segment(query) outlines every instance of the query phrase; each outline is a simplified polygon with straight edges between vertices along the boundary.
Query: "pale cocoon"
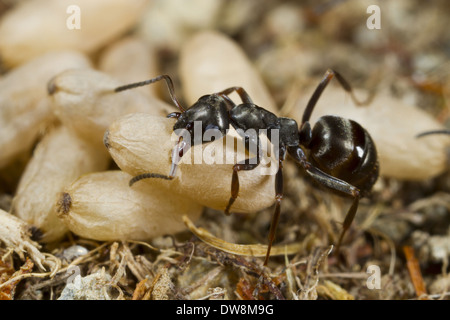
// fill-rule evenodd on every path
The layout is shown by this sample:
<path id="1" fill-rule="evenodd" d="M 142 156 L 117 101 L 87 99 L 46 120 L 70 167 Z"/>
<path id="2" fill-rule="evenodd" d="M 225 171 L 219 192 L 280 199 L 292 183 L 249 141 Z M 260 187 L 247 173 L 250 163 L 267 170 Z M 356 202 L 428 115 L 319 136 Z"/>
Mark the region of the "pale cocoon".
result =
<path id="1" fill-rule="evenodd" d="M 137 33 L 154 47 L 161 48 L 177 52 L 187 38 L 198 30 L 214 28 L 218 21 L 223 21 L 223 16 L 224 0 L 217 0 L 213 1 L 207 0 L 190 0 L 181 4 L 180 0 L 152 0 L 143 14 L 139 28 L 137 29 Z M 220 14 L 220 19 L 217 18 Z"/>
<path id="2" fill-rule="evenodd" d="M 435 135 L 419 138 L 415 137 L 420 133 L 431 130 L 442 129 L 442 125 L 425 112 L 412 105 L 408 105 L 397 99 L 392 98 L 386 93 L 379 92 L 375 96 L 373 101 L 367 106 L 356 106 L 346 92 L 337 84 L 330 84 L 320 98 L 311 116 L 311 126 L 315 123 L 318 118 L 324 115 L 332 114 L 351 119 L 362 125 L 369 133 L 375 142 L 379 158 L 381 176 L 410 180 L 419 180 L 431 178 L 444 172 L 448 167 L 447 151 L 450 144 L 450 136 L 440 135 Z M 300 123 L 304 109 L 314 89 L 310 88 L 303 93 L 296 106 L 288 116 L 292 117 Z M 361 91 L 355 91 L 355 95 L 359 98 L 363 98 L 368 94 Z"/>
<path id="3" fill-rule="evenodd" d="M 109 163 L 110 157 L 104 148 L 99 148 L 81 139 L 75 134 L 63 126 L 59 126 L 48 133 L 37 146 L 22 176 L 12 203 L 12 213 L 28 223 L 40 229 L 43 234 L 42 242 L 56 241 L 61 238 L 67 230 L 63 223 L 56 217 L 56 206 L 59 195 L 63 188 L 82 175 L 91 172 L 105 170 Z"/>
<path id="4" fill-rule="evenodd" d="M 221 91 L 230 87 L 239 86 L 243 87 L 250 96 L 255 104 L 272 112 L 277 113 L 277 107 L 261 77 L 244 52 L 236 43 L 226 36 L 216 31 L 204 31 L 197 34 L 184 44 L 181 52 L 179 69 L 180 79 L 182 83 L 184 96 L 187 102 L 192 104 L 205 94 L 210 94 Z M 234 93 L 232 96 L 233 101 L 238 104 L 243 102 Z"/>
<path id="5" fill-rule="evenodd" d="M 5 166 L 21 153 L 30 149 L 42 127 L 55 118 L 50 107 L 50 102 L 46 88 L 48 80 L 56 74 L 68 68 L 86 68 L 90 66 L 90 62 L 86 56 L 78 52 L 72 51 L 59 51 L 42 55 L 18 67 L 11 70 L 0 79 L 0 167 Z"/>
<path id="6" fill-rule="evenodd" d="M 133 177 L 122 171 L 105 171 L 85 175 L 81 177 L 66 188 L 60 196 L 60 206 L 58 216 L 71 231 L 78 235 L 91 239 L 103 241 L 116 240 L 146 240 L 167 234 L 173 234 L 186 229 L 182 219 L 183 214 L 195 220 L 201 216 L 202 206 L 181 194 L 177 194 L 168 189 L 161 188 L 157 184 L 147 183 L 129 187 L 129 180 Z"/>
<path id="7" fill-rule="evenodd" d="M 119 40 L 107 47 L 100 57 L 98 68 L 107 74 L 119 80 L 124 84 L 145 80 L 156 76 L 160 74 L 158 70 L 157 61 L 157 54 L 156 50 L 143 40 L 134 36 L 130 36 Z M 148 85 L 144 87 L 133 89 L 144 94 L 155 96 L 156 94 L 157 85 Z"/>
<path id="8" fill-rule="evenodd" d="M 149 183 L 159 185 L 191 198 L 205 206 L 224 211 L 231 195 L 231 180 L 237 147 L 237 159 L 243 160 L 246 156 L 241 139 L 231 138 L 224 146 L 225 139 L 219 139 L 209 143 L 194 146 L 183 156 L 174 179 L 170 181 L 152 178 L 139 181 L 135 185 Z M 144 173 L 155 173 L 168 175 L 171 168 L 171 156 L 172 150 L 178 139 L 173 132 L 174 120 L 147 114 L 132 114 L 116 120 L 106 132 L 104 142 L 114 160 L 120 168 L 134 176 Z M 261 163 L 255 170 L 239 172 L 240 188 L 239 195 L 231 210 L 233 212 L 251 213 L 266 208 L 272 205 L 275 199 L 274 178 L 277 169 L 272 159 L 265 159 L 266 164 Z M 213 153 L 221 160 L 209 156 Z M 223 157 L 218 156 L 222 153 Z"/>
<path id="9" fill-rule="evenodd" d="M 91 69 L 74 69 L 67 70 L 57 75 L 48 82 L 48 90 L 53 100 L 52 107 L 55 114 L 61 121 L 66 126 L 85 139 L 99 145 L 102 143 L 103 136 L 105 131 L 112 122 L 119 117 L 130 113 L 141 112 L 158 115 L 165 115 L 174 109 L 174 107 L 158 99 L 144 95 L 136 90 L 132 89 L 121 92 L 114 92 L 114 89 L 127 83 L 123 83 L 102 72 Z"/>
<path id="10" fill-rule="evenodd" d="M 31 0 L 21 2 L 11 10 L 4 14 L 0 22 L 0 55 L 5 65 L 14 66 L 22 63 L 46 52 L 62 49 L 72 49 L 89 54 L 120 36 L 133 27 L 136 23 L 148 2 L 147 0 L 132 0 L 128 1 L 116 0 L 98 0 L 94 1 L 86 0 Z"/>

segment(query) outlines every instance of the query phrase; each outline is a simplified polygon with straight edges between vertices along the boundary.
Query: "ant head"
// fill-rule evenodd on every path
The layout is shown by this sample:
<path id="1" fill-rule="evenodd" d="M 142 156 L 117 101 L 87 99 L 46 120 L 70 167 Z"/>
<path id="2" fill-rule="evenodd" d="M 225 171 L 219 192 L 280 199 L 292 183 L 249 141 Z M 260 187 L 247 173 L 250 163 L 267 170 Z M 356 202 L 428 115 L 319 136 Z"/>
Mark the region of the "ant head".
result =
<path id="1" fill-rule="evenodd" d="M 225 134 L 229 126 L 227 103 L 225 99 L 219 95 L 215 94 L 203 96 L 187 110 L 183 112 L 170 114 L 171 117 L 176 117 L 177 121 L 174 125 L 173 130 L 186 129 L 194 138 L 194 129 L 200 131 L 199 133 L 203 135 L 207 129 L 211 129 L 218 130 L 223 135 Z"/>

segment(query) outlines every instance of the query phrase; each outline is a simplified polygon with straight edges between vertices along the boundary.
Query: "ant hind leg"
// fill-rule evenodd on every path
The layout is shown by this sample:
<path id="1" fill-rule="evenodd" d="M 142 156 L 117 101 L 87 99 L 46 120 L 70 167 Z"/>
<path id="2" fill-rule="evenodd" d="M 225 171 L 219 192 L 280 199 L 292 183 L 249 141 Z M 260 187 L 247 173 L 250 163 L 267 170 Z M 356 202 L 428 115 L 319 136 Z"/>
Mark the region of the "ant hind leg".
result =
<path id="1" fill-rule="evenodd" d="M 306 156 L 301 148 L 289 148 L 288 150 L 290 155 L 304 168 L 308 175 L 312 177 L 315 181 L 324 186 L 345 195 L 353 198 L 352 204 L 345 217 L 342 229 L 336 248 L 335 254 L 338 256 L 344 236 L 350 227 L 356 214 L 361 196 L 360 190 L 347 182 L 332 176 L 315 167 L 309 162 L 307 160 Z"/>

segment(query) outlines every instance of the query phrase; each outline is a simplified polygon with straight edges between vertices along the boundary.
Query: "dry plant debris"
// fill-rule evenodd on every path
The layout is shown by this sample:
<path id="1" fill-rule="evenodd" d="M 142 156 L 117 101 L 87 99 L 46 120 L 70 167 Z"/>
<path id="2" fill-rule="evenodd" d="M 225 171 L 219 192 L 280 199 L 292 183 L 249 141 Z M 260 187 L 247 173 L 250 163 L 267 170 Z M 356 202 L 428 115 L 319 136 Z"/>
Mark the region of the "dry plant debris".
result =
<path id="1" fill-rule="evenodd" d="M 450 208 L 449 135 L 434 135 L 416 139 L 420 132 L 450 127 L 449 1 L 433 0 L 425 6 L 419 1 L 318 1 L 234 0 L 190 0 L 187 6 L 180 0 L 83 1 L 35 0 L 19 1 L 0 1 L 0 300 L 29 299 L 205 300 L 209 299 L 278 300 L 361 300 L 450 299 Z M 257 104 L 281 116 L 298 118 L 326 69 L 335 68 L 349 80 L 359 97 L 373 98 L 366 106 L 357 108 L 337 84 L 331 83 L 321 98 L 311 120 L 330 113 L 357 120 L 370 132 L 378 147 L 382 174 L 369 196 L 361 200 L 358 213 L 337 258 L 333 251 L 349 201 L 316 187 L 295 163 L 286 160 L 284 197 L 273 255 L 265 268 L 263 260 L 272 213 L 274 177 L 243 172 L 241 193 L 232 216 L 222 214 L 230 194 L 231 166 L 181 164 L 174 181 L 143 180 L 129 188 L 128 183 L 132 176 L 151 171 L 166 175 L 170 169 L 172 119 L 163 118 L 175 110 L 163 83 L 116 93 L 115 87 L 165 74 L 172 76 L 177 96 L 186 108 L 201 96 L 233 86 L 243 86 Z M 379 5 L 382 17 L 380 29 L 368 29 L 368 5 Z M 203 153 L 208 145 L 193 147 Z"/>

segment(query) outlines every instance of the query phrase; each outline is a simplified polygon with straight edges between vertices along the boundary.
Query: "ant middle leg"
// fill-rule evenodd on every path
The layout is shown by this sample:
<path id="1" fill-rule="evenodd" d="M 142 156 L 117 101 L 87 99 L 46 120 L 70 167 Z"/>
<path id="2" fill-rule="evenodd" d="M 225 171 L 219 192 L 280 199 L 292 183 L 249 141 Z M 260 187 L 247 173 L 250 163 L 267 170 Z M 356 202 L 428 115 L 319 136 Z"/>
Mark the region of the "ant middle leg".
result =
<path id="1" fill-rule="evenodd" d="M 275 177 L 275 199 L 276 201 L 274 214 L 273 214 L 270 227 L 268 238 L 268 246 L 264 262 L 264 266 L 267 266 L 270 255 L 271 248 L 274 241 L 278 224 L 281 211 L 281 201 L 283 197 L 283 184 L 284 186 L 283 177 L 283 173 L 282 171 L 284 158 L 285 160 L 286 148 L 281 145 L 279 149 L 278 170 Z"/>
<path id="2" fill-rule="evenodd" d="M 227 205 L 224 212 L 229 216 L 231 207 L 237 198 L 238 196 L 240 187 L 238 173 L 240 171 L 246 171 L 255 169 L 260 163 L 260 157 L 261 149 L 259 137 L 252 139 L 248 136 L 243 136 L 244 141 L 246 150 L 252 151 L 251 146 L 256 147 L 256 157 L 248 159 L 242 160 L 244 161 L 239 162 L 233 166 L 233 171 L 231 185 L 231 196 Z"/>
<path id="3" fill-rule="evenodd" d="M 219 95 L 223 95 L 227 96 L 233 92 L 235 91 L 239 96 L 241 99 L 243 103 L 253 104 L 253 102 L 249 95 L 245 90 L 245 89 L 241 87 L 235 86 L 236 87 L 231 87 L 217 93 Z"/>
<path id="4" fill-rule="evenodd" d="M 238 197 L 240 185 L 239 182 L 238 172 L 244 170 L 252 170 L 256 168 L 259 164 L 260 162 L 258 157 L 256 157 L 248 160 L 244 160 L 244 161 L 234 165 L 233 168 L 233 172 L 231 186 L 231 196 L 225 210 L 225 214 L 229 216 L 231 207 L 237 198 Z M 245 163 L 248 161 L 256 161 L 256 163 Z"/>

